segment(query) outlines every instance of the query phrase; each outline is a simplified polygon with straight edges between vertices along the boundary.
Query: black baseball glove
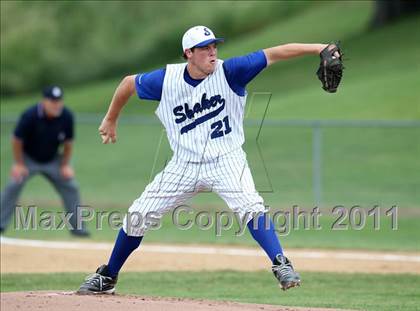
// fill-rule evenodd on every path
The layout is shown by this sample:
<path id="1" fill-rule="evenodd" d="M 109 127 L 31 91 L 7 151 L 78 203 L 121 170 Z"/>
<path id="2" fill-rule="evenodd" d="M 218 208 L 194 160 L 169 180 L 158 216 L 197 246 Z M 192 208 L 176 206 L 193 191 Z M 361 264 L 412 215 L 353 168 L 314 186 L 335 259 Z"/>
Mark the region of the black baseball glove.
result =
<path id="1" fill-rule="evenodd" d="M 318 77 L 322 84 L 322 88 L 326 91 L 331 93 L 335 93 L 340 83 L 342 77 L 342 73 L 344 68 L 342 60 L 342 53 L 340 49 L 339 43 L 334 43 L 336 44 L 331 44 L 321 51 L 320 56 L 321 60 L 320 65 L 316 73 Z"/>

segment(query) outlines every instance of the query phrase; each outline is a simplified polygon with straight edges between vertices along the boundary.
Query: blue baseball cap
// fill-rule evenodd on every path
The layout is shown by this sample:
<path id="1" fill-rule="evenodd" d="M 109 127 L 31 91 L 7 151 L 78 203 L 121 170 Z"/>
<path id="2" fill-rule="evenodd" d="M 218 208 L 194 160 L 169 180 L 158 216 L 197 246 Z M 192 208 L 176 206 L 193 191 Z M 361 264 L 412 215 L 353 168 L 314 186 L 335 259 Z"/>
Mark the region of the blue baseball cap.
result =
<path id="1" fill-rule="evenodd" d="M 43 94 L 44 98 L 47 98 L 53 100 L 59 100 L 63 98 L 63 93 L 62 89 L 58 86 L 49 86 L 43 89 Z"/>

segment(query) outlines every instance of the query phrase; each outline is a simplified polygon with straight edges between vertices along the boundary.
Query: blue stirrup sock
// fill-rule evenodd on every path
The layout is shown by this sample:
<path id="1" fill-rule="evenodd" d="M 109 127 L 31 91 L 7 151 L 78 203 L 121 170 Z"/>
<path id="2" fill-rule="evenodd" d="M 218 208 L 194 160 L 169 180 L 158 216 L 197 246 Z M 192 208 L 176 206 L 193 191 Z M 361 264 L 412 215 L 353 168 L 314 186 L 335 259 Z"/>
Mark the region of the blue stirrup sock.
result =
<path id="1" fill-rule="evenodd" d="M 111 255 L 108 264 L 108 273 L 111 278 L 117 276 L 121 268 L 131 253 L 137 248 L 138 248 L 144 236 L 139 237 L 129 236 L 125 233 L 122 227 L 119 232 Z"/>
<path id="2" fill-rule="evenodd" d="M 258 218 L 250 220 L 247 225 L 250 232 L 253 237 L 264 250 L 272 262 L 273 262 L 277 254 L 283 254 L 283 252 L 279 241 L 274 229 L 274 225 L 270 218 L 268 229 L 266 229 L 266 219 L 265 215 L 260 215 Z M 123 229 L 120 229 L 111 255 L 108 264 L 108 273 L 111 278 L 117 276 L 121 268 L 131 253 L 138 248 L 143 238 L 142 236 L 138 237 L 128 236 Z M 254 230 L 254 222 L 257 221 L 256 228 Z"/>
<path id="3" fill-rule="evenodd" d="M 278 238 L 276 234 L 274 229 L 274 225 L 272 221 L 269 217 L 262 213 L 258 218 L 254 218 L 249 221 L 247 225 L 250 232 L 252 236 L 264 250 L 272 262 L 274 262 L 276 255 L 280 254 L 283 255 L 283 251 Z M 269 225 L 266 221 L 266 216 L 269 223 Z M 268 228 L 267 230 L 265 225 L 267 225 Z M 253 228 L 256 227 L 256 229 Z"/>

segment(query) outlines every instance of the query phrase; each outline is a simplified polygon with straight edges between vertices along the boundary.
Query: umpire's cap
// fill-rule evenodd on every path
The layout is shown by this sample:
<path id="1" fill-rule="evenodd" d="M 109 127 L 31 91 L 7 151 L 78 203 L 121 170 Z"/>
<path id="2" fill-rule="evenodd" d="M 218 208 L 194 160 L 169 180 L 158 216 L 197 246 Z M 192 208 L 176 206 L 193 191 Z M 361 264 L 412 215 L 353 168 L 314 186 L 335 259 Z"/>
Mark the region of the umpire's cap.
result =
<path id="1" fill-rule="evenodd" d="M 49 86 L 43 89 L 43 94 L 44 98 L 47 98 L 53 100 L 59 100 L 63 98 L 63 91 L 59 86 L 55 86 Z"/>

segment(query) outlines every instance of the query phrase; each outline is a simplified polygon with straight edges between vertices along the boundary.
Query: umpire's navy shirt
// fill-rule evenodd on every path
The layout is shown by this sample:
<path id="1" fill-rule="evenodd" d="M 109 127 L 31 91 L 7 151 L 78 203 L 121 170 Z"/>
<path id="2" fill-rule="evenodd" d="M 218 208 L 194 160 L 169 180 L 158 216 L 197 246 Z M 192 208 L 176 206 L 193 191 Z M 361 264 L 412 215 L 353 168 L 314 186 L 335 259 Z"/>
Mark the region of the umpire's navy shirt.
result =
<path id="1" fill-rule="evenodd" d="M 53 118 L 48 118 L 45 113 L 41 103 L 30 107 L 21 115 L 14 132 L 15 137 L 23 141 L 23 147 L 24 153 L 37 162 L 45 163 L 54 159 L 58 153 L 58 150 L 61 144 L 65 141 L 72 140 L 74 135 L 74 123 L 73 116 L 70 110 L 64 107 L 60 116 Z"/>

